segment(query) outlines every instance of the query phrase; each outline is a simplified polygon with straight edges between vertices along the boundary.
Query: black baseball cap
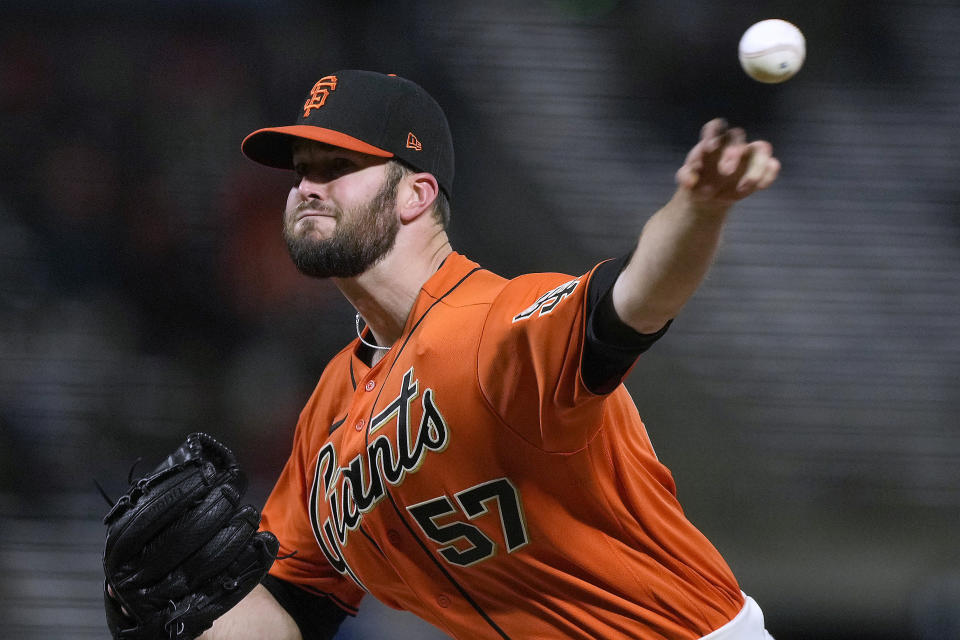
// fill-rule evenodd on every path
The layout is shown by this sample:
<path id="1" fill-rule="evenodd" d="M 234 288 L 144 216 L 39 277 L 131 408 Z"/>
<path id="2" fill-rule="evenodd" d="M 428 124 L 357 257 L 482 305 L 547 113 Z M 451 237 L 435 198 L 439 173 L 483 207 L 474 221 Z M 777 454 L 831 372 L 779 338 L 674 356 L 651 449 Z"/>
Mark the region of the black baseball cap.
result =
<path id="1" fill-rule="evenodd" d="M 341 70 L 321 78 L 312 87 L 294 125 L 260 129 L 248 135 L 242 142 L 242 153 L 256 162 L 276 168 L 293 169 L 291 143 L 297 139 L 312 140 L 376 156 L 401 160 L 417 170 L 433 174 L 449 199 L 452 195 L 454 171 L 454 156 L 452 138 L 447 120 L 440 106 L 422 87 L 411 81 L 396 76 L 361 70 Z"/>

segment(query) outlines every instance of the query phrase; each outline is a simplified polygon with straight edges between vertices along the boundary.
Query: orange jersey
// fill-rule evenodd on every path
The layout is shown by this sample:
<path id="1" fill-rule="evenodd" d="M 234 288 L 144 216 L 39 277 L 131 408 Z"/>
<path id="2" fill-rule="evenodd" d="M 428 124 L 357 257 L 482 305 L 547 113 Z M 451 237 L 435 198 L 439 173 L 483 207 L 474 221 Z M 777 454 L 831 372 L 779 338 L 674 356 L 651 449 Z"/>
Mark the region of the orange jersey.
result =
<path id="1" fill-rule="evenodd" d="M 584 350 L 588 285 L 596 270 L 576 278 L 559 274 L 532 274 L 506 280 L 453 253 L 421 289 L 400 339 L 372 369 L 357 358 L 358 340 L 331 360 L 300 417 L 290 457 L 264 509 L 262 527 L 276 533 L 283 553 L 298 553 L 274 564 L 271 574 L 314 593 L 327 595 L 353 613 L 366 591 L 391 607 L 408 610 L 456 638 L 692 639 L 703 636 L 731 620 L 744 604 L 739 586 L 720 554 L 683 515 L 670 471 L 658 461 L 632 399 L 622 383 L 607 395 L 590 392 L 581 375 L 581 357 Z"/>

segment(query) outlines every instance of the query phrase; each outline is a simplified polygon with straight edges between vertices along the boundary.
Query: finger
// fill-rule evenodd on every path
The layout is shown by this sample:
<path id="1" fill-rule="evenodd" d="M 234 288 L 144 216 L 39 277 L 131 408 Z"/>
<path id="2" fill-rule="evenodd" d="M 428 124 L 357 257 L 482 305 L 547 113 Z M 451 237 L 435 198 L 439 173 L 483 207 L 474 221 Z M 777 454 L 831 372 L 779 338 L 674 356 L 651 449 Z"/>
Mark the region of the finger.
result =
<path id="1" fill-rule="evenodd" d="M 736 145 L 741 145 L 746 143 L 746 134 L 743 128 L 737 127 L 728 130 L 726 133 L 726 140 L 727 144 Z"/>
<path id="2" fill-rule="evenodd" d="M 705 141 L 718 138 L 726 132 L 729 126 L 727 121 L 723 118 L 714 118 L 705 124 L 701 129 L 700 139 Z"/>
<path id="3" fill-rule="evenodd" d="M 767 164 L 766 170 L 761 178 L 758 182 L 756 188 L 759 190 L 768 188 L 777 178 L 781 168 L 781 164 L 777 158 L 770 158 Z"/>
<path id="4" fill-rule="evenodd" d="M 269 570 L 275 561 L 279 546 L 277 539 L 270 531 L 258 531 L 249 541 L 239 553 L 227 572 L 234 579 L 223 582 L 225 589 L 246 592 L 253 588 Z"/>
<path id="5" fill-rule="evenodd" d="M 195 589 L 210 579 L 225 573 L 230 566 L 244 553 L 257 531 L 260 519 L 259 512 L 249 504 L 238 511 L 224 528 L 205 545 L 203 549 L 181 567 L 192 589 Z"/>
<path id="6" fill-rule="evenodd" d="M 213 530 L 206 532 L 200 545 L 190 547 L 190 554 L 138 593 L 139 602 L 148 610 L 161 611 L 169 601 L 179 602 L 201 591 L 205 585 L 228 573 L 227 569 L 235 562 L 256 532 L 259 522 L 259 513 L 251 506 L 246 506 L 231 514 L 229 518 Z"/>
<path id="7" fill-rule="evenodd" d="M 734 174 L 741 169 L 741 163 L 749 149 L 745 143 L 746 135 L 743 129 L 739 128 L 735 128 L 730 130 L 724 137 L 720 158 L 717 162 L 717 171 L 720 175 L 729 176 Z"/>
<path id="8" fill-rule="evenodd" d="M 772 157 L 772 146 L 768 143 L 764 141 L 756 141 L 746 146 L 743 173 L 737 184 L 737 192 L 748 192 L 757 188 L 757 186 L 766 173 L 768 165 Z"/>
<path id="9" fill-rule="evenodd" d="M 189 509 L 198 493 L 207 491 L 202 471 L 198 467 L 155 479 L 153 485 L 146 484 L 141 490 L 139 486 L 122 499 L 127 501 L 124 509 L 109 517 L 114 518 L 107 525 L 118 530 L 115 536 L 108 536 L 104 554 L 104 566 L 109 576 L 127 572 L 131 558 L 137 558 L 143 551 L 144 541 L 150 540 Z"/>
<path id="10" fill-rule="evenodd" d="M 700 175 L 699 167 L 693 164 L 684 164 L 676 173 L 675 179 L 678 186 L 689 189 L 691 189 L 695 187 L 699 181 Z"/>
<path id="11" fill-rule="evenodd" d="M 676 172 L 675 179 L 679 186 L 692 189 L 698 184 L 705 166 L 715 166 L 717 155 L 721 152 L 726 140 L 729 126 L 726 120 L 722 118 L 715 118 L 706 123 L 701 129 L 701 139 L 688 153 L 681 168 Z"/>
<path id="12" fill-rule="evenodd" d="M 728 124 L 726 120 L 721 118 L 715 118 L 704 125 L 701 129 L 700 136 L 700 140 L 690 151 L 687 155 L 685 162 L 689 163 L 696 158 L 716 151 L 722 144 L 725 136 L 728 130 Z"/>
<path id="13" fill-rule="evenodd" d="M 120 599 L 108 583 L 104 595 L 104 603 L 106 611 L 108 624 L 111 628 L 123 626 L 124 628 L 135 625 L 139 620 L 138 616 L 133 616 L 123 604 Z"/>
<path id="14" fill-rule="evenodd" d="M 684 160 L 684 165 L 693 165 L 703 161 L 702 160 L 705 150 L 706 143 L 702 140 L 690 149 Z"/>
<path id="15" fill-rule="evenodd" d="M 162 579 L 216 535 L 233 516 L 237 509 L 239 495 L 234 487 L 228 485 L 216 486 L 194 507 L 190 509 L 152 540 L 146 544 L 140 562 L 141 569 L 135 577 L 136 581 L 141 584 L 153 584 Z"/>
<path id="16" fill-rule="evenodd" d="M 129 611 L 120 602 L 118 597 L 116 593 L 111 585 L 107 584 L 107 592 L 108 596 L 112 599 L 115 604 L 119 605 L 121 611 L 123 615 L 128 617 L 132 617 Z"/>

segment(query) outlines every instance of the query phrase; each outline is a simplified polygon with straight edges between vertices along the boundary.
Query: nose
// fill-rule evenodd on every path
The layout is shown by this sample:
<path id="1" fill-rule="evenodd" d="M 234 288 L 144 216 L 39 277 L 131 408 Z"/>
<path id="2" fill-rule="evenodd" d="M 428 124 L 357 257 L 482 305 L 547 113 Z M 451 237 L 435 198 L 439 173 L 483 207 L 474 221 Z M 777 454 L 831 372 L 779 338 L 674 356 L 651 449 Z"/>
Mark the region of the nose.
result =
<path id="1" fill-rule="evenodd" d="M 317 199 L 325 199 L 326 195 L 326 188 L 324 183 L 311 180 L 308 176 L 303 176 L 298 185 L 297 188 L 301 196 L 304 200 Z"/>

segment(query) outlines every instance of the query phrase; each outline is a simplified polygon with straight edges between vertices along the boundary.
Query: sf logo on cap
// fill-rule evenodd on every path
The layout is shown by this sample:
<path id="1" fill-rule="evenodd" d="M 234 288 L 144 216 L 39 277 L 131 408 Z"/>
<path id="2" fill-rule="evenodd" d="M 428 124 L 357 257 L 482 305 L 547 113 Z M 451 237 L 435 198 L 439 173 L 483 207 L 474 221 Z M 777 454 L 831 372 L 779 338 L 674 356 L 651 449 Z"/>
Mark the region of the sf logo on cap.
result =
<path id="1" fill-rule="evenodd" d="M 312 88 L 309 96 L 304 105 L 304 109 L 303 118 L 308 117 L 312 109 L 318 109 L 323 106 L 328 95 L 332 92 L 336 90 L 337 82 L 337 77 L 332 75 L 321 78 Z"/>

